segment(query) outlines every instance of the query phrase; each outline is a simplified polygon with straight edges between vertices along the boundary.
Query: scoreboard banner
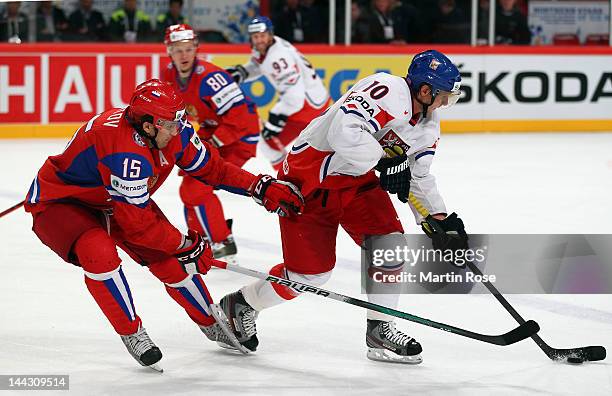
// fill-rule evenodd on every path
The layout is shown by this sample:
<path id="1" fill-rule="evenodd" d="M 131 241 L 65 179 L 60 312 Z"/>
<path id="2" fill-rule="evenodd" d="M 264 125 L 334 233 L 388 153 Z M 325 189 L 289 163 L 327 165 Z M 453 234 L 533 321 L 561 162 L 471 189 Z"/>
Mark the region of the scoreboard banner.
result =
<path id="1" fill-rule="evenodd" d="M 608 35 L 610 24 L 610 0 L 588 1 L 584 0 L 572 1 L 559 1 L 531 0 L 528 4 L 528 22 L 532 35 L 532 45 L 553 44 L 554 34 L 575 34 L 579 39 L 580 43 L 585 43 L 587 36 L 591 34 Z"/>
<path id="2" fill-rule="evenodd" d="M 525 47 L 499 48 L 455 46 L 437 48 L 450 55 L 462 73 L 462 97 L 458 105 L 443 111 L 443 132 L 592 131 L 612 131 L 612 49 L 607 47 L 571 48 L 545 47 Z M 162 45 L 39 44 L 19 45 L 0 44 L 0 137 L 39 137 L 70 136 L 78 125 L 107 108 L 126 106 L 134 87 L 149 78 L 158 77 L 170 61 Z M 376 72 L 386 72 L 404 76 L 413 54 L 425 49 L 420 47 L 358 46 L 347 47 L 311 46 L 299 47 L 314 66 L 328 88 L 333 99 L 337 99 L 358 80 Z M 202 45 L 199 50 L 205 58 L 221 66 L 247 62 L 250 48 L 242 45 Z M 256 103 L 263 118 L 278 98 L 272 86 L 264 77 L 242 86 Z"/>

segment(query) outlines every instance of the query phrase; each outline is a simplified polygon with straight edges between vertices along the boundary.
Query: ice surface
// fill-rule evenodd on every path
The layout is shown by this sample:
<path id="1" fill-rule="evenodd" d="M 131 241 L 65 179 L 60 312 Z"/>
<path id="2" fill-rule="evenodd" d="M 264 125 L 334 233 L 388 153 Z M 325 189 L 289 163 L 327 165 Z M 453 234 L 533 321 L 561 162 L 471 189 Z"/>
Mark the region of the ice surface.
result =
<path id="1" fill-rule="evenodd" d="M 177 305 L 167 295 L 163 287 L 149 272 L 125 258 L 124 268 L 134 296 L 136 307 L 149 333 L 164 353 L 162 375 L 136 365 L 86 290 L 81 269 L 65 264 L 35 238 L 31 230 L 31 217 L 21 210 L 0 219 L 1 286 L 0 291 L 0 374 L 69 374 L 71 393 L 84 394 L 283 394 L 492 395 L 523 394 L 612 395 L 612 366 L 609 361 L 573 366 L 551 362 L 530 339 L 508 347 L 493 346 L 401 320 L 398 326 L 416 337 L 424 347 L 424 362 L 416 367 L 373 362 L 365 359 L 365 313 L 362 309 L 309 295 L 262 313 L 258 322 L 260 347 L 256 355 L 242 356 L 231 354 L 210 343 Z M 472 233 L 612 233 L 612 134 L 468 134 L 443 136 L 432 169 L 449 209 L 459 213 Z M 507 297 L 522 315 L 540 322 L 542 338 L 555 348 L 600 345 L 612 349 L 612 300 L 609 296 L 515 295 Z M 489 294 L 452 296 L 428 295 L 402 296 L 399 309 L 482 333 L 504 333 L 517 324 Z M 227 215 L 234 218 L 240 264 L 262 271 L 281 261 L 279 232 L 275 217 L 245 198 L 222 193 Z M 66 140 L 0 140 L 0 211 L 22 200 L 37 170 L 47 156 L 61 152 Z M 338 263 L 332 279 L 324 287 L 360 298 L 359 277 L 359 251 L 343 231 L 338 238 Z M 179 179 L 173 175 L 154 197 L 173 223 L 184 230 L 182 211 L 177 194 Z M 215 269 L 205 279 L 215 298 L 252 281 L 244 276 Z M 408 233 L 420 233 L 408 208 L 394 201 Z M 253 172 L 272 171 L 263 160 L 253 160 L 246 166 Z"/>

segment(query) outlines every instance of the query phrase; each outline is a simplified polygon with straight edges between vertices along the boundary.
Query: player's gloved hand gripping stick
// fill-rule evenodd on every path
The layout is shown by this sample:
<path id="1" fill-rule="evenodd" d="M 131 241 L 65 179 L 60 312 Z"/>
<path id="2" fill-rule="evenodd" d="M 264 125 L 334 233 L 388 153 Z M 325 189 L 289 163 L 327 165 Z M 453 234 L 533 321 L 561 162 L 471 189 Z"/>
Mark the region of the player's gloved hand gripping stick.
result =
<path id="1" fill-rule="evenodd" d="M 291 183 L 275 179 L 268 175 L 259 175 L 249 188 L 249 192 L 256 203 L 262 206 L 271 213 L 275 213 L 282 217 L 288 217 L 301 214 L 304 209 L 304 199 L 301 193 L 297 187 Z"/>
<path id="2" fill-rule="evenodd" d="M 206 274 L 211 267 L 213 255 L 210 245 L 194 230 L 189 230 L 183 246 L 173 254 L 177 259 L 179 263 L 183 266 L 184 271 L 188 274 L 196 274 L 194 273 Z"/>
<path id="3" fill-rule="evenodd" d="M 404 203 L 408 202 L 408 196 L 410 187 L 411 175 L 410 171 L 409 160 L 402 148 L 396 145 L 391 148 L 385 148 L 386 156 L 380 159 L 375 168 L 380 174 L 380 184 L 382 189 L 392 194 L 397 194 L 399 200 Z"/>

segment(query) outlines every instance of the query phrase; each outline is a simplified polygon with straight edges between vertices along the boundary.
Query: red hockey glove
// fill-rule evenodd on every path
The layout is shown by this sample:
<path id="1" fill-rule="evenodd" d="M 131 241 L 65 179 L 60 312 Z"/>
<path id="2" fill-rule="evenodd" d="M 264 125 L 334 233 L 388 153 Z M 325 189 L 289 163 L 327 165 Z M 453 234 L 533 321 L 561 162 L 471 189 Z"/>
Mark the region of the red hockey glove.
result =
<path id="1" fill-rule="evenodd" d="M 304 208 L 304 199 L 298 188 L 291 183 L 277 180 L 268 175 L 259 175 L 250 187 L 249 192 L 258 204 L 264 206 L 266 210 L 284 217 L 301 214 Z"/>
<path id="2" fill-rule="evenodd" d="M 213 259 L 213 254 L 210 246 L 196 231 L 190 230 L 188 232 L 186 244 L 187 246 L 177 250 L 174 255 L 182 266 L 187 274 L 193 274 L 197 273 L 206 274 L 211 267 Z"/>

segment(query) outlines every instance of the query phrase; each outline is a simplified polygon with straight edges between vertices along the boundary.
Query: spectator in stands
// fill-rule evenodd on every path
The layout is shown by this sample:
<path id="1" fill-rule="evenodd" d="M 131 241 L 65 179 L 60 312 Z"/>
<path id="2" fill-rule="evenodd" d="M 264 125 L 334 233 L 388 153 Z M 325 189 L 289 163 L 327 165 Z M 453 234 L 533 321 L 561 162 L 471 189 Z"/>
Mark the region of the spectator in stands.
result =
<path id="1" fill-rule="evenodd" d="M 109 27 L 111 38 L 116 41 L 124 41 L 130 43 L 138 41 L 151 41 L 155 39 L 152 34 L 152 28 L 149 16 L 145 13 L 137 8 L 137 0 L 124 0 L 123 7 L 115 11 L 111 16 Z"/>
<path id="2" fill-rule="evenodd" d="M 398 35 L 404 39 L 404 41 L 410 43 L 423 42 L 423 32 L 427 30 L 427 26 L 424 19 L 424 12 L 409 1 L 403 1 L 394 9 L 396 25 L 396 29 L 398 29 Z"/>
<path id="3" fill-rule="evenodd" d="M 325 38 L 326 28 L 323 24 L 325 21 L 322 14 L 314 4 L 314 0 L 303 0 L 303 4 L 300 4 L 300 0 L 286 0 L 284 5 L 279 12 L 272 17 L 275 29 L 275 34 L 293 43 L 324 42 Z"/>
<path id="4" fill-rule="evenodd" d="M 328 38 L 328 17 L 326 13 L 320 5 L 316 3 L 316 0 L 300 0 L 304 11 L 305 30 L 305 42 L 317 43 L 320 42 L 327 42 Z"/>
<path id="5" fill-rule="evenodd" d="M 63 34 L 68 31 L 68 20 L 64 12 L 61 8 L 54 6 L 52 1 L 44 1 L 39 3 L 36 12 L 36 40 L 39 42 L 44 42 L 63 41 Z"/>
<path id="6" fill-rule="evenodd" d="M 28 20 L 27 16 L 24 13 L 20 12 L 21 2 L 17 1 L 7 2 L 5 10 L 0 17 L 0 41 L 3 42 L 20 43 L 29 41 Z"/>
<path id="7" fill-rule="evenodd" d="M 105 41 L 109 39 L 106 31 L 106 25 L 102 14 L 100 11 L 93 9 L 93 0 L 80 0 L 79 7 L 69 15 L 69 21 L 70 41 Z"/>
<path id="8" fill-rule="evenodd" d="M 433 42 L 438 43 L 469 43 L 470 27 L 469 22 L 464 11 L 457 5 L 455 0 L 438 0 L 438 9 L 434 19 L 434 23 Z"/>
<path id="9" fill-rule="evenodd" d="M 167 27 L 178 24 L 188 23 L 187 19 L 182 14 L 183 0 L 169 0 L 168 10 L 166 13 L 158 15 L 156 23 L 156 31 L 157 31 L 159 40 L 163 40 L 165 33 Z"/>
<path id="10" fill-rule="evenodd" d="M 403 30 L 399 22 L 400 19 L 398 13 L 393 8 L 393 0 L 372 0 L 370 10 L 362 12 L 358 19 L 355 22 L 355 26 L 354 30 L 355 34 L 353 38 L 355 43 L 385 43 L 398 44 L 405 43 L 404 37 L 402 36 Z"/>
<path id="11" fill-rule="evenodd" d="M 363 21 L 362 15 L 364 11 L 357 1 L 351 1 L 351 43 L 365 43 L 366 37 L 368 30 L 368 25 L 361 22 Z M 343 35 L 340 36 L 343 37 Z"/>
<path id="12" fill-rule="evenodd" d="M 516 0 L 500 0 L 496 15 L 496 43 L 501 44 L 514 44 L 518 45 L 523 44 L 530 44 L 531 38 L 531 34 L 528 25 L 526 16 L 522 14 L 516 4 Z"/>
<path id="13" fill-rule="evenodd" d="M 416 25 L 405 37 L 408 42 L 413 42 L 428 43 L 432 42 L 434 34 L 435 19 L 438 14 L 438 2 L 435 0 L 401 0 L 402 4 L 416 8 L 416 14 L 415 16 L 417 20 L 412 22 Z M 413 19 L 411 16 L 407 23 Z M 410 35 L 414 35 L 416 37 L 411 37 Z"/>

